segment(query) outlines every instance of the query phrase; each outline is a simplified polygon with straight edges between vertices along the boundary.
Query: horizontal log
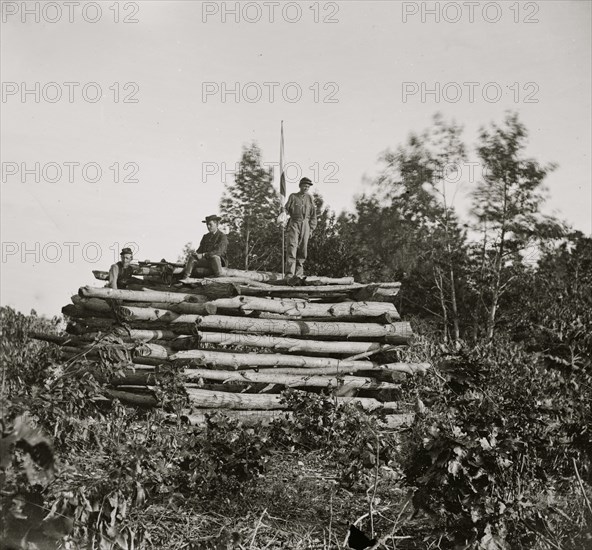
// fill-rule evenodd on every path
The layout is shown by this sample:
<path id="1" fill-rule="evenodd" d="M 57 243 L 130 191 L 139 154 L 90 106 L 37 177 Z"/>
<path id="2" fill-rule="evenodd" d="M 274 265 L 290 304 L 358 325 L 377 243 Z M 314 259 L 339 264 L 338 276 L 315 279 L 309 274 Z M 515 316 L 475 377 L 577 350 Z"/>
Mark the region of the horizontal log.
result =
<path id="1" fill-rule="evenodd" d="M 237 269 L 227 268 L 223 268 L 221 274 L 224 277 L 249 281 L 268 282 L 283 282 L 287 280 L 281 273 L 256 271 L 248 271 Z M 354 283 L 354 277 L 343 277 L 337 278 L 311 275 L 299 279 L 302 285 L 311 284 L 325 285 L 340 284 L 350 284 Z M 206 268 L 195 268 L 194 273 L 199 277 L 211 277 L 212 271 Z"/>
<path id="2" fill-rule="evenodd" d="M 413 363 L 400 362 L 396 363 L 390 363 L 383 365 L 386 369 L 390 371 L 403 373 L 413 375 L 420 374 L 424 374 L 431 368 L 431 364 L 426 362 L 420 363 Z"/>
<path id="3" fill-rule="evenodd" d="M 84 286 L 79 289 L 79 295 L 82 297 L 91 298 L 112 299 L 133 302 L 157 302 L 175 304 L 185 302 L 197 304 L 207 302 L 208 298 L 204 295 L 182 292 L 167 291 L 169 292 L 149 290 L 138 291 L 134 290 L 120 289 L 100 288 L 88 286 Z"/>
<path id="4" fill-rule="evenodd" d="M 169 413 L 166 417 L 172 420 L 176 420 L 180 418 L 181 421 L 197 426 L 205 426 L 207 421 L 207 417 L 214 414 L 222 414 L 231 419 L 236 420 L 245 425 L 267 425 L 274 420 L 282 418 L 290 418 L 292 414 L 288 411 L 282 410 L 234 410 L 226 409 L 226 410 L 202 408 L 203 409 L 187 411 L 179 416 Z"/>
<path id="5" fill-rule="evenodd" d="M 345 292 L 354 291 L 358 291 L 365 288 L 372 288 L 370 287 L 395 289 L 399 286 L 390 286 L 392 283 L 385 283 L 386 286 L 382 287 L 382 283 L 363 284 L 359 283 L 351 283 L 353 284 L 337 285 L 333 285 L 327 286 L 323 285 L 313 286 L 289 286 L 267 285 L 266 289 L 272 291 L 274 294 L 299 292 L 313 295 L 317 293 Z"/>
<path id="6" fill-rule="evenodd" d="M 242 394 L 205 390 L 193 388 L 187 388 L 187 394 L 192 405 L 200 409 L 247 410 L 253 411 L 258 410 L 287 410 L 287 404 L 281 401 L 281 395 L 265 394 Z M 127 391 L 106 389 L 105 394 L 112 398 L 116 398 L 128 404 L 152 407 L 158 405 L 155 397 L 149 394 Z M 399 405 L 395 402 L 381 402 L 372 398 L 344 397 L 336 397 L 338 404 L 352 404 L 360 406 L 366 411 L 383 410 L 397 410 Z"/>
<path id="7" fill-rule="evenodd" d="M 85 318 L 77 318 L 66 327 L 66 333 L 79 335 L 97 331 L 132 330 L 130 329 L 155 331 L 172 332 L 176 335 L 195 335 L 197 331 L 195 323 L 172 323 L 156 321 L 131 321 L 127 322 L 123 325 L 114 319 L 91 317 Z"/>
<path id="8" fill-rule="evenodd" d="M 234 309 L 244 311 L 256 311 L 283 314 L 291 316 L 312 318 L 319 317 L 323 318 L 330 317 L 340 318 L 357 317 L 372 317 L 387 314 L 394 320 L 401 319 L 393 304 L 384 302 L 358 302 L 328 303 L 312 303 L 300 300 L 289 300 L 275 299 L 247 296 L 238 296 L 233 298 L 215 300 L 210 303 L 221 309 Z"/>
<path id="9" fill-rule="evenodd" d="M 159 278 L 164 274 L 167 275 L 171 274 L 180 275 L 183 271 L 183 264 L 168 262 L 142 262 L 138 264 L 132 264 L 132 272 L 134 275 Z M 238 278 L 250 281 L 258 281 L 262 282 L 273 281 L 284 281 L 285 277 L 280 273 L 275 272 L 251 271 L 229 268 L 223 268 L 221 274 L 223 277 Z M 304 284 L 352 284 L 354 281 L 353 277 L 344 277 L 336 278 L 310 275 L 299 279 Z M 196 267 L 193 272 L 199 277 L 208 277 L 212 275 L 212 271 L 207 268 Z M 94 277 L 100 280 L 108 280 L 108 271 L 93 270 Z"/>
<path id="10" fill-rule="evenodd" d="M 163 267 L 183 268 L 185 264 L 184 262 L 170 262 L 163 259 L 159 261 L 152 261 L 147 259 L 143 261 L 138 261 L 137 264 L 141 266 L 158 266 Z"/>
<path id="11" fill-rule="evenodd" d="M 405 374 L 424 374 L 430 366 L 428 363 L 410 364 L 412 363 L 393 363 L 379 364 L 367 362 L 366 365 L 343 367 L 311 367 L 307 368 L 291 367 L 274 367 L 272 372 L 305 376 L 307 373 L 311 375 L 322 375 L 327 376 L 345 374 L 353 374 L 359 372 L 374 372 L 384 374 L 400 373 Z"/>
<path id="12" fill-rule="evenodd" d="M 222 310 L 217 313 L 224 315 L 239 315 L 259 319 L 282 320 L 293 320 L 317 322 L 323 321 L 328 322 L 341 321 L 348 322 L 357 322 L 362 323 L 366 322 L 381 323 L 391 323 L 398 320 L 398 318 L 393 318 L 387 313 L 378 316 L 364 317 L 355 316 L 349 317 L 342 317 L 336 318 L 332 316 L 299 316 L 275 313 L 255 311 L 253 312 L 246 310 Z"/>
<path id="13" fill-rule="evenodd" d="M 107 389 L 104 390 L 106 395 L 113 399 L 119 399 L 122 403 L 139 406 L 149 407 L 153 407 L 157 405 L 157 399 L 153 395 L 141 394 L 135 392 Z"/>
<path id="14" fill-rule="evenodd" d="M 94 343 L 100 342 L 104 343 L 108 341 L 113 343 L 136 344 L 140 342 L 150 342 L 162 346 L 166 346 L 171 343 L 167 340 L 144 338 L 145 339 L 132 338 L 128 336 L 121 336 L 111 333 L 92 332 L 80 335 L 56 335 L 30 334 L 30 337 L 35 339 L 54 343 L 63 346 L 73 346 L 80 347 L 87 346 Z M 114 342 L 113 338 L 118 338 Z"/>
<path id="15" fill-rule="evenodd" d="M 199 292 L 210 296 L 225 297 L 239 294 L 247 296 L 273 296 L 309 298 L 322 298 L 329 299 L 337 297 L 347 297 L 362 301 L 383 301 L 392 299 L 398 292 L 401 283 L 377 283 L 367 284 L 355 283 L 343 285 L 282 286 L 235 277 L 220 277 L 211 279 L 201 279 L 195 278 L 183 279 L 186 284 L 195 286 Z M 376 294 L 376 300 L 372 299 Z"/>
<path id="16" fill-rule="evenodd" d="M 167 264 L 153 265 L 144 265 L 132 264 L 131 266 L 133 275 L 138 276 L 147 276 L 160 277 L 163 275 L 169 275 L 172 273 L 177 275 L 181 275 L 183 271 L 183 267 L 176 266 L 166 263 Z M 108 280 L 109 276 L 108 271 L 93 270 L 94 277 L 99 280 Z"/>
<path id="17" fill-rule="evenodd" d="M 74 304 L 87 310 L 105 313 L 112 313 L 115 306 L 128 306 L 138 308 L 151 308 L 161 310 L 166 310 L 181 314 L 208 314 L 216 312 L 216 308 L 208 302 L 202 303 L 183 302 L 177 303 L 155 302 L 132 302 L 128 301 L 112 300 L 113 305 L 110 304 L 108 299 L 94 298 L 82 298 L 76 294 L 70 298 Z"/>
<path id="18" fill-rule="evenodd" d="M 309 354 L 325 354 L 329 355 L 338 354 L 353 355 L 371 351 L 378 351 L 384 347 L 376 342 L 332 341 L 326 341 L 304 340 L 293 338 L 235 333 L 205 332 L 199 332 L 198 341 L 194 340 L 193 347 L 197 347 L 201 344 L 214 344 L 228 346 L 240 346 L 271 349 L 278 351 Z M 179 338 L 171 344 L 174 349 L 186 338 Z"/>
<path id="19" fill-rule="evenodd" d="M 75 304 L 68 304 L 61 308 L 61 313 L 66 316 L 75 319 L 99 319 L 108 322 L 114 322 L 114 315 L 112 311 L 92 311 Z"/>
<path id="20" fill-rule="evenodd" d="M 196 313 L 176 313 L 167 309 L 158 309 L 150 307 L 144 308 L 139 308 L 131 306 L 122 306 L 117 308 L 118 315 L 124 320 L 129 321 L 159 321 L 165 323 L 194 323 L 198 320 L 198 315 L 208 315 L 216 312 L 216 308 L 208 303 L 200 304 L 185 304 L 192 308 Z"/>
<path id="21" fill-rule="evenodd" d="M 351 376 L 298 376 L 283 374 L 277 374 L 273 372 L 258 372 L 242 371 L 238 372 L 228 371 L 220 371 L 205 369 L 195 369 L 187 373 L 187 380 L 202 378 L 208 380 L 216 380 L 225 382 L 261 383 L 278 385 L 293 388 L 304 388 L 308 387 L 325 388 L 330 387 L 352 389 L 372 389 L 376 390 L 391 389 L 398 389 L 401 385 L 388 382 L 380 382 L 370 378 Z"/>
<path id="22" fill-rule="evenodd" d="M 115 336 L 125 343 L 131 343 L 139 341 L 150 342 L 159 342 L 173 340 L 180 336 L 172 331 L 162 330 L 151 330 L 129 329 L 119 326 L 114 325 L 102 331 L 97 331 L 93 330 L 76 335 L 71 335 L 68 337 L 76 338 L 87 343 L 110 336 Z"/>
<path id="23" fill-rule="evenodd" d="M 112 306 L 105 300 L 100 299 L 96 298 L 82 298 L 78 295 L 74 295 L 70 297 L 73 304 L 86 310 L 104 313 L 112 314 L 113 312 Z"/>
<path id="24" fill-rule="evenodd" d="M 129 353 L 131 358 L 142 358 L 167 359 L 171 351 L 163 346 L 157 344 L 140 342 L 140 343 L 132 345 L 110 344 L 108 348 L 110 350 L 120 351 L 125 353 Z M 99 349 L 96 344 L 84 345 L 77 347 L 69 346 L 67 342 L 62 349 L 64 353 L 71 356 L 78 355 L 87 355 L 91 357 L 99 357 Z"/>
<path id="25" fill-rule="evenodd" d="M 210 315 L 208 316 L 197 316 L 196 321 L 199 330 L 237 331 L 262 334 L 270 334 L 293 335 L 312 337 L 370 338 L 381 338 L 389 336 L 405 342 L 413 335 L 409 322 L 400 322 L 385 324 L 370 323 L 324 322 L 255 319 L 251 318 Z"/>
<path id="26" fill-rule="evenodd" d="M 120 328 L 115 330 L 115 334 L 124 334 L 132 340 L 144 341 L 148 342 L 154 340 L 171 340 L 178 337 L 178 335 L 171 331 L 163 330 L 146 330 L 132 329 L 128 330 Z"/>
<path id="27" fill-rule="evenodd" d="M 273 369 L 261 372 L 245 371 L 225 371 L 205 369 L 188 369 L 181 376 L 187 382 L 197 382 L 201 380 L 211 380 L 224 382 L 257 383 L 272 384 L 287 387 L 311 387 L 324 388 L 329 387 L 355 389 L 398 389 L 400 385 L 387 382 L 379 382 L 371 378 L 351 376 L 326 376 L 308 375 L 300 376 L 276 373 Z M 113 384 L 118 386 L 133 385 L 153 385 L 164 376 L 156 373 L 137 372 L 131 372 L 114 380 Z"/>
<path id="28" fill-rule="evenodd" d="M 317 293 L 327 293 L 340 292 L 363 289 L 366 285 L 355 283 L 344 285 L 333 285 L 327 286 L 323 285 L 313 286 L 288 286 L 274 285 L 262 282 L 250 280 L 243 277 L 217 277 L 213 279 L 209 279 L 187 278 L 183 280 L 188 284 L 192 284 L 204 287 L 214 284 L 228 283 L 237 285 L 241 288 L 273 292 L 278 295 L 284 292 L 290 293 L 296 292 L 312 294 Z"/>
<path id="29" fill-rule="evenodd" d="M 281 396 L 273 394 L 241 394 L 221 392 L 217 392 L 192 388 L 187 388 L 186 390 L 190 400 L 195 407 L 202 408 L 216 408 L 242 410 L 251 410 L 255 409 L 272 410 L 287 409 L 287 404 L 281 401 Z M 381 409 L 388 410 L 396 410 L 399 405 L 395 402 L 381 402 L 376 399 L 370 398 L 346 397 L 336 397 L 337 403 L 343 403 L 356 404 L 369 411 Z"/>
<path id="30" fill-rule="evenodd" d="M 201 409 L 198 411 L 191 411 L 181 415 L 181 420 L 195 426 L 205 426 L 207 421 L 207 417 L 215 413 L 223 415 L 247 425 L 269 425 L 272 421 L 284 418 L 289 419 L 293 419 L 293 413 L 289 411 L 280 411 L 274 410 L 264 411 L 260 410 L 248 411 L 226 410 L 222 412 L 218 409 Z M 383 425 L 385 429 L 395 429 L 404 426 L 408 426 L 412 424 L 415 416 L 406 412 L 401 414 L 387 414 L 379 418 L 378 422 Z M 171 419 L 175 419 L 178 417 L 172 413 L 165 416 Z"/>
<path id="31" fill-rule="evenodd" d="M 88 343 L 78 336 L 70 335 L 62 335 L 50 334 L 33 331 L 28 333 L 28 335 L 30 338 L 60 345 L 74 346 L 78 345 L 82 343 Z"/>
<path id="32" fill-rule="evenodd" d="M 154 321 L 128 320 L 124 323 L 128 329 L 172 331 L 178 335 L 195 335 L 198 331 L 236 331 L 257 334 L 273 334 L 293 336 L 300 336 L 304 338 L 341 338 L 366 339 L 379 338 L 385 343 L 396 345 L 407 343 L 412 335 L 409 323 L 403 322 L 382 325 L 374 323 L 348 323 L 276 320 L 255 319 L 247 317 L 238 317 L 211 315 L 207 316 L 194 316 L 188 314 L 177 317 L 174 322 L 158 320 Z M 75 324 L 70 323 L 65 331 L 71 334 L 82 334 L 99 330 L 111 330 L 122 325 L 114 319 L 102 318 L 83 315 L 83 318 L 75 318 Z"/>
<path id="33" fill-rule="evenodd" d="M 222 268 L 220 275 L 225 278 L 242 279 L 240 280 L 265 282 L 270 281 L 279 281 L 284 279 L 281 273 L 257 271 L 250 271 L 228 268 Z M 212 277 L 212 271 L 207 268 L 198 268 L 193 271 L 197 276 L 203 278 Z"/>
<path id="34" fill-rule="evenodd" d="M 182 364 L 201 365 L 207 365 L 213 368 L 230 368 L 234 370 L 257 367 L 275 367 L 279 366 L 308 368 L 319 367 L 330 367 L 346 369 L 350 367 L 366 368 L 378 365 L 369 361 L 350 361 L 330 358 L 268 353 L 233 353 L 221 351 L 199 350 L 178 351 L 169 357 L 172 361 L 178 361 Z"/>
<path id="35" fill-rule="evenodd" d="M 306 287 L 294 287 L 292 291 L 287 290 L 277 293 L 271 290 L 261 289 L 239 284 L 237 287 L 239 294 L 247 296 L 263 296 L 288 298 L 315 299 L 326 301 L 335 302 L 351 300 L 356 301 L 379 301 L 388 302 L 393 301 L 398 291 L 389 289 L 375 289 L 365 287 L 358 290 L 343 291 L 329 290 L 319 290 L 312 292 L 307 292 Z M 329 285 L 326 289 L 333 289 Z"/>

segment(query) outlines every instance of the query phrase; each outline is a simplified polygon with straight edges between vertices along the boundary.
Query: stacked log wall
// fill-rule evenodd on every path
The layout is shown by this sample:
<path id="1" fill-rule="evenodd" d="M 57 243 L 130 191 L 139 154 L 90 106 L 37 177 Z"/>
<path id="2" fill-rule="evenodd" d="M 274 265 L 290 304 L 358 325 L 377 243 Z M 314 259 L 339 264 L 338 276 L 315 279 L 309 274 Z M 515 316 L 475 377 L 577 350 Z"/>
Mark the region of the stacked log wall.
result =
<path id="1" fill-rule="evenodd" d="M 309 391 L 321 391 L 331 388 L 339 402 L 356 404 L 369 411 L 401 412 L 395 399 L 402 377 L 426 372 L 430 365 L 397 362 L 397 350 L 411 341 L 412 333 L 409 323 L 402 320 L 394 304 L 400 285 L 396 283 L 357 284 L 352 278 L 308 277 L 286 281 L 280 274 L 227 269 L 220 277 L 212 278 L 202 269 L 201 277 L 178 282 L 183 266 L 163 262 L 145 263 L 133 267 L 135 281 L 128 289 L 83 286 L 62 311 L 69 321 L 66 335 L 59 337 L 39 334 L 33 336 L 60 345 L 64 359 L 88 358 L 90 367 L 102 359 L 101 350 L 106 346 L 119 357 L 125 357 L 122 371 L 105 387 L 105 396 L 132 405 L 150 407 L 158 404 L 153 387 L 171 371 L 180 373 L 191 408 L 186 417 L 191 420 L 204 419 L 205 411 L 225 410 L 251 418 L 270 419 L 278 411 L 285 411 L 287 406 L 279 393 L 287 388 Z M 106 279 L 106 272 L 93 271 L 98 280 Z"/>

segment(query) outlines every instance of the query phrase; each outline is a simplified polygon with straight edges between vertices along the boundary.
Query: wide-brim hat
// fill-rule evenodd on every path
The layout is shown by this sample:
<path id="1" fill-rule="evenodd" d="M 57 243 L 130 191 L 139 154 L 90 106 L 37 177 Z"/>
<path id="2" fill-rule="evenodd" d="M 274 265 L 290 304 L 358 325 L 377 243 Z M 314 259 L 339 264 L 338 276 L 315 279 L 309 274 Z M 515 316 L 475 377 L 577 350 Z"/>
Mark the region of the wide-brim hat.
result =
<path id="1" fill-rule="evenodd" d="M 299 185 L 300 186 L 305 185 L 312 186 L 314 186 L 313 185 L 312 181 L 308 178 L 306 177 L 304 177 L 300 180 Z"/>
<path id="2" fill-rule="evenodd" d="M 206 216 L 205 220 L 202 220 L 202 223 L 206 223 L 206 224 L 212 221 L 220 222 L 222 218 L 216 215 L 209 215 L 211 216 Z"/>

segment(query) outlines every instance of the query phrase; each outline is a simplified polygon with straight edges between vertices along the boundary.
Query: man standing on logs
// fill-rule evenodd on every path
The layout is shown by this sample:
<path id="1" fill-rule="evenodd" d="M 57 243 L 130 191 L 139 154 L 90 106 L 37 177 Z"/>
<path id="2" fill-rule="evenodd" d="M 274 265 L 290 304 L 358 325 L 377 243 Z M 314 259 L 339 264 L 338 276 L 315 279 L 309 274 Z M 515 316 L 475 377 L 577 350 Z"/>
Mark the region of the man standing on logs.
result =
<path id="1" fill-rule="evenodd" d="M 317 224 L 317 217 L 316 208 L 313 197 L 309 193 L 309 189 L 313 184 L 309 178 L 305 177 L 299 181 L 299 192 L 290 194 L 285 207 L 285 212 L 290 216 L 287 227 L 287 251 L 286 272 L 288 276 L 292 276 L 303 277 L 303 266 L 307 256 L 307 248 L 310 235 L 315 229 Z"/>
<path id="2" fill-rule="evenodd" d="M 208 233 L 204 235 L 196 252 L 189 255 L 188 259 L 183 272 L 181 282 L 190 277 L 195 267 L 205 267 L 210 269 L 214 277 L 220 276 L 222 272 L 222 268 L 227 265 L 227 255 L 228 239 L 226 235 L 219 230 L 220 217 L 216 215 L 210 215 L 202 222 L 207 224 Z"/>

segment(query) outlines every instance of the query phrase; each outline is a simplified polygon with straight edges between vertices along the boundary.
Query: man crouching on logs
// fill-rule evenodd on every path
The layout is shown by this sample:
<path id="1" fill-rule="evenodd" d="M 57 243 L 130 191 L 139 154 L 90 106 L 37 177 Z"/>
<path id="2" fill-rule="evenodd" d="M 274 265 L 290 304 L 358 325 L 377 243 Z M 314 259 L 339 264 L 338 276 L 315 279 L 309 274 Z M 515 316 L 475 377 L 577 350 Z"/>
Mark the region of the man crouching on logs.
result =
<path id="1" fill-rule="evenodd" d="M 210 269 L 214 277 L 222 275 L 222 268 L 227 266 L 227 256 L 228 238 L 219 228 L 220 217 L 216 215 L 210 215 L 202 222 L 207 224 L 208 233 L 204 235 L 196 252 L 189 255 L 188 259 L 183 272 L 181 282 L 185 282 L 185 279 L 190 278 L 195 267 L 205 267 Z"/>

